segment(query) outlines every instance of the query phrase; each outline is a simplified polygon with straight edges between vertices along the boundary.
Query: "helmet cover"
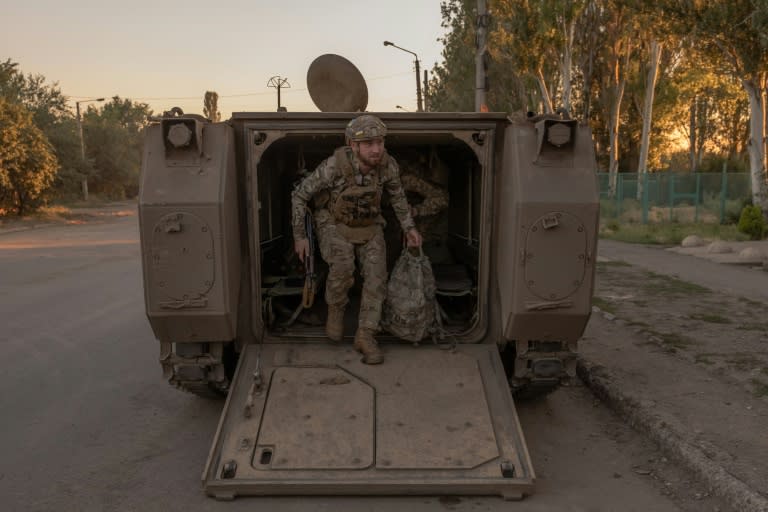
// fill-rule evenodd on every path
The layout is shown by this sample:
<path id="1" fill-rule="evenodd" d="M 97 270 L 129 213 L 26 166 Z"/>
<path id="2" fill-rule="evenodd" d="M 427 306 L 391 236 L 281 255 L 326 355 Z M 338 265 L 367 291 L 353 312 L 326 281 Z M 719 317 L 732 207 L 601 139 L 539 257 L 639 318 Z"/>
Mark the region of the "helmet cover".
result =
<path id="1" fill-rule="evenodd" d="M 361 141 L 385 136 L 387 131 L 386 125 L 377 117 L 369 114 L 365 114 L 352 119 L 348 124 L 345 130 L 345 134 L 348 139 L 352 141 Z"/>

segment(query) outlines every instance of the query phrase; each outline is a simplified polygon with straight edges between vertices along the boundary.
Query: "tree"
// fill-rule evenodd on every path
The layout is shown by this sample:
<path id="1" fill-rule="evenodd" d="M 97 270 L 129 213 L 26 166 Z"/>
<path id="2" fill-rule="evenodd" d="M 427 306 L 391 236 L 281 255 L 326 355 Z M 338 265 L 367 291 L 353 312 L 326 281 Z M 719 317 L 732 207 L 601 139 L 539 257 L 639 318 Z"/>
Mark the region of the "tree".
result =
<path id="1" fill-rule="evenodd" d="M 608 156 L 609 187 L 611 196 L 616 194 L 619 165 L 619 152 L 620 142 L 619 135 L 621 108 L 628 79 L 629 64 L 633 49 L 633 40 L 631 28 L 631 22 L 629 10 L 619 2 L 611 0 L 605 0 L 603 7 L 608 14 L 604 27 L 605 44 L 600 60 L 603 67 L 600 74 L 603 81 L 600 85 L 601 95 L 601 103 L 605 113 L 609 143 Z"/>
<path id="2" fill-rule="evenodd" d="M 730 0 L 726 2 L 707 2 L 703 0 L 663 0 L 656 7 L 664 10 L 669 18 L 675 22 L 677 31 L 695 33 L 704 48 L 712 57 L 717 57 L 731 75 L 740 81 L 748 97 L 750 114 L 748 151 L 749 155 L 753 204 L 761 206 L 764 214 L 768 214 L 768 182 L 766 178 L 767 157 L 766 136 L 768 121 L 768 36 L 768 2 L 764 0 Z"/>
<path id="3" fill-rule="evenodd" d="M 475 0 L 443 0 L 440 5 L 442 18 L 441 26 L 448 31 L 441 40 L 443 44 L 442 56 L 443 62 L 434 66 L 432 70 L 432 78 L 429 85 L 428 104 L 428 111 L 474 111 L 474 84 L 475 76 L 474 43 L 475 30 L 473 24 L 474 6 Z"/>
<path id="4" fill-rule="evenodd" d="M 650 41 L 649 56 L 647 67 L 647 78 L 645 82 L 645 94 L 641 116 L 642 120 L 642 131 L 640 143 L 640 152 L 637 170 L 642 177 L 638 181 L 637 194 L 637 199 L 641 199 L 643 195 L 643 190 L 644 182 L 642 175 L 648 173 L 648 157 L 650 142 L 652 115 L 656 84 L 663 45 L 656 38 L 652 36 Z"/>
<path id="5" fill-rule="evenodd" d="M 32 114 L 21 104 L 11 102 L 0 95 L 0 208 L 12 210 L 20 216 L 38 207 L 44 198 L 44 194 L 52 186 L 57 170 L 57 160 L 52 148 L 41 130 L 34 125 Z"/>
<path id="6" fill-rule="evenodd" d="M 84 137 L 86 141 L 86 157 L 94 163 L 95 174 L 89 178 L 89 185 L 95 193 L 111 198 L 117 199 L 135 196 L 138 192 L 138 185 L 141 161 L 141 154 L 143 142 L 142 133 L 148 122 L 148 118 L 152 113 L 147 104 L 140 103 L 115 96 L 99 110 L 91 104 L 83 117 Z"/>
<path id="7" fill-rule="evenodd" d="M 702 30 L 699 24 L 712 21 L 703 15 L 709 8 L 720 13 L 719 18 L 710 13 L 722 30 L 749 25 L 745 30 L 730 30 L 751 41 L 738 47 L 755 49 L 749 61 L 763 63 L 750 69 L 765 71 L 768 52 L 768 0 L 735 0 L 734 5 L 750 4 L 752 9 L 744 12 L 722 2 L 711 8 L 702 0 L 660 0 L 661 6 L 641 0 L 488 0 L 492 18 L 488 33 L 488 88 L 487 103 L 492 110 L 548 112 L 563 106 L 584 122 L 591 123 L 599 163 L 610 172 L 610 191 L 616 192 L 619 169 L 632 171 L 666 167 L 680 160 L 684 133 L 693 136 L 696 167 L 713 168 L 717 160 L 732 159 L 737 167 L 745 146 L 747 97 L 733 89 L 734 79 L 722 71 L 728 66 L 722 44 Z M 433 68 L 430 110 L 472 111 L 473 107 L 476 18 L 475 0 L 444 0 L 441 5 L 443 20 L 443 62 Z M 673 9 L 686 11 L 687 25 L 679 21 Z M 739 74 L 730 73 L 742 86 L 746 84 Z M 765 140 L 763 136 L 751 136 L 753 141 Z M 768 122 L 763 112 L 762 123 Z M 689 121 L 694 116 L 693 130 Z"/>
<path id="8" fill-rule="evenodd" d="M 550 1 L 530 2 L 526 0 L 495 0 L 494 13 L 497 28 L 489 38 L 491 42 L 491 53 L 496 60 L 516 69 L 518 73 L 527 79 L 525 97 L 529 97 L 528 110 L 550 113 L 554 112 L 552 85 L 556 79 L 558 57 L 558 32 L 555 18 L 547 13 Z M 538 90 L 535 94 L 529 84 L 534 84 Z"/>
<path id="9" fill-rule="evenodd" d="M 204 116 L 212 122 L 219 122 L 221 119 L 221 115 L 218 109 L 218 99 L 219 97 L 217 93 L 212 91 L 206 91 L 204 98 L 204 108 L 203 110 Z"/>
<path id="10" fill-rule="evenodd" d="M 0 95 L 12 102 L 21 104 L 32 113 L 32 121 L 45 135 L 51 144 L 56 155 L 59 167 L 56 177 L 56 187 L 48 192 L 64 196 L 76 194 L 81 180 L 87 170 L 81 160 L 75 119 L 67 105 L 68 98 L 62 94 L 57 83 L 47 84 L 44 76 L 31 74 L 25 75 L 18 69 L 18 64 L 8 59 L 0 64 Z"/>

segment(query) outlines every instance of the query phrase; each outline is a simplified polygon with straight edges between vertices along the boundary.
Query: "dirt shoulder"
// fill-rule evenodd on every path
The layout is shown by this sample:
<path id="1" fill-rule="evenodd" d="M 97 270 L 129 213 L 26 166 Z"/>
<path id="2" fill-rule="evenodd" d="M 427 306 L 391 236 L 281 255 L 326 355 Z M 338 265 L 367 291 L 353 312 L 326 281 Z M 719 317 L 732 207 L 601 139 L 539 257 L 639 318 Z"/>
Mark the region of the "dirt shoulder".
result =
<path id="1" fill-rule="evenodd" d="M 33 229 L 80 224 L 109 222 L 125 216 L 135 216 L 137 212 L 137 201 L 116 201 L 92 206 L 72 207 L 53 206 L 45 208 L 36 214 L 22 217 L 12 216 L 0 216 L 0 235 Z"/>
<path id="2" fill-rule="evenodd" d="M 738 510 L 762 510 L 768 499 L 763 493 L 768 489 L 768 438 L 765 427 L 768 415 L 768 273 L 748 267 L 724 265 L 656 248 L 601 241 L 594 303 L 596 307 L 580 347 L 586 366 L 595 377 L 616 391 L 613 405 L 626 417 L 688 462 L 706 480 Z"/>

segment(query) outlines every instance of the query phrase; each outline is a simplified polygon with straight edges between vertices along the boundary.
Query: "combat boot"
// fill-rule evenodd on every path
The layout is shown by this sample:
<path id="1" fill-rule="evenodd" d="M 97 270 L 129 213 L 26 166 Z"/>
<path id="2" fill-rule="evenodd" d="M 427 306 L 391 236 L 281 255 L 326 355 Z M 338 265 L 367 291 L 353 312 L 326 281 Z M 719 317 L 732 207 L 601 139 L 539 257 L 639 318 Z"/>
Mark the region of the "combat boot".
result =
<path id="1" fill-rule="evenodd" d="M 341 342 L 343 338 L 344 322 L 344 314 L 345 308 L 342 306 L 328 304 L 328 312 L 326 322 L 326 334 L 332 341 Z"/>
<path id="2" fill-rule="evenodd" d="M 383 353 L 379 347 L 377 342 L 374 337 L 374 332 L 372 329 L 364 328 L 358 328 L 354 342 L 354 348 L 359 352 L 363 354 L 362 362 L 366 364 L 379 364 L 383 362 L 384 357 Z"/>

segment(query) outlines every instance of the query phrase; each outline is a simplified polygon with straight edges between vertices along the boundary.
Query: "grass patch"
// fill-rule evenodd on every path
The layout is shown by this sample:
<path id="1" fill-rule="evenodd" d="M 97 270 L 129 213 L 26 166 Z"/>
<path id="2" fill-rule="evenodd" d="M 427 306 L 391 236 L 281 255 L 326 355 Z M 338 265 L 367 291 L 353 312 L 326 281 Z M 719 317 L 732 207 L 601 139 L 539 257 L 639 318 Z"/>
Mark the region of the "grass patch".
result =
<path id="1" fill-rule="evenodd" d="M 741 324 L 736 327 L 737 330 L 753 331 L 764 332 L 768 332 L 768 324 L 762 323 L 747 323 L 745 324 Z"/>
<path id="2" fill-rule="evenodd" d="M 724 360 L 725 362 L 734 366 L 738 371 L 750 371 L 760 366 L 762 361 L 756 357 L 750 354 L 734 354 Z"/>
<path id="3" fill-rule="evenodd" d="M 91 193 L 88 200 L 86 201 L 81 198 L 60 199 L 56 201 L 56 204 L 64 207 L 73 208 L 96 208 L 110 205 L 114 200 Z"/>
<path id="4" fill-rule="evenodd" d="M 709 354 L 703 353 L 705 354 L 697 354 L 695 357 L 695 362 L 700 364 L 709 365 L 707 366 L 713 365 L 716 363 L 709 358 L 713 354 Z"/>
<path id="5" fill-rule="evenodd" d="M 86 214 L 74 213 L 70 208 L 60 205 L 42 206 L 36 211 L 22 216 L 10 215 L 0 216 L 0 226 L 5 225 L 13 226 L 18 225 L 20 226 L 42 222 L 47 223 L 61 223 L 83 218 Z"/>
<path id="6" fill-rule="evenodd" d="M 675 333 L 664 333 L 650 329 L 646 329 L 646 332 L 656 337 L 661 340 L 661 344 L 666 347 L 669 351 L 673 353 L 680 349 L 686 349 L 695 344 L 695 341 L 681 334 Z"/>
<path id="7" fill-rule="evenodd" d="M 753 386 L 753 392 L 754 396 L 759 398 L 768 397 L 768 385 L 759 379 L 753 378 L 751 382 Z"/>
<path id="8" fill-rule="evenodd" d="M 611 267 L 631 267 L 631 264 L 621 260 L 612 260 L 608 261 L 597 261 L 597 270 L 604 269 Z"/>
<path id="9" fill-rule="evenodd" d="M 759 301 L 757 301 L 743 297 L 738 297 L 739 301 L 751 306 L 755 307 L 759 307 L 761 308 L 765 307 L 765 304 Z"/>
<path id="10" fill-rule="evenodd" d="M 693 340 L 683 335 L 676 333 L 658 333 L 657 336 L 659 336 L 664 344 L 673 347 L 677 349 L 684 349 L 689 347 L 693 344 Z"/>
<path id="11" fill-rule="evenodd" d="M 612 222 L 600 229 L 600 237 L 613 240 L 631 243 L 662 245 L 679 245 L 683 239 L 690 235 L 697 235 L 705 239 L 715 239 L 735 241 L 743 241 L 748 240 L 748 236 L 739 232 L 735 225 L 728 225 L 697 223 L 668 223 L 640 224 L 628 223 L 618 224 Z"/>
<path id="12" fill-rule="evenodd" d="M 689 319 L 698 320 L 710 323 L 721 324 L 729 324 L 733 323 L 731 319 L 715 314 L 693 314 L 689 315 Z"/>
<path id="13" fill-rule="evenodd" d="M 646 271 L 644 276 L 648 279 L 643 285 L 644 291 L 650 294 L 659 295 L 685 295 L 706 294 L 711 293 L 711 290 L 705 287 L 669 276 Z"/>
<path id="14" fill-rule="evenodd" d="M 597 307 L 604 311 L 612 314 L 616 314 L 616 307 L 610 302 L 597 296 L 593 296 L 592 301 L 592 305 Z"/>

